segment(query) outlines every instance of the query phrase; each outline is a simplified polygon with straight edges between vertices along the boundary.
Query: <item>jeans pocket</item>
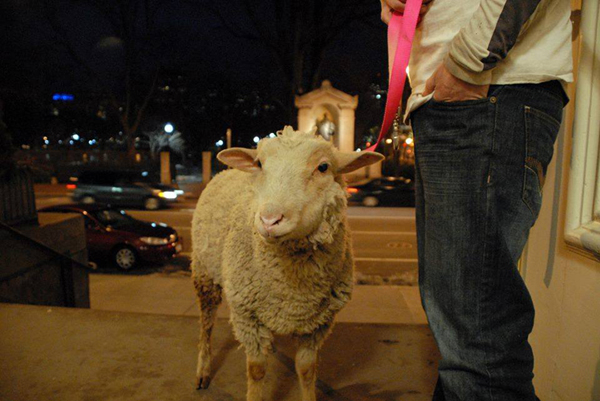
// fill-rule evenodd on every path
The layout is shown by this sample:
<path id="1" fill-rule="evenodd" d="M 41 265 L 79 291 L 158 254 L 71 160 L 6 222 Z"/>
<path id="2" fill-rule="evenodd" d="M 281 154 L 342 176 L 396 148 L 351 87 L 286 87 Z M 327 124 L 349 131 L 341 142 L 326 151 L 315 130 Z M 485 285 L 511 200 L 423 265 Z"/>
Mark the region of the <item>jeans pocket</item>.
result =
<path id="1" fill-rule="evenodd" d="M 542 191 L 544 184 L 548 166 L 553 156 L 554 144 L 560 128 L 560 122 L 561 114 L 554 117 L 543 111 L 529 106 L 524 106 L 526 151 L 524 163 L 523 186 L 523 201 L 530 209 L 535 219 L 538 216 L 542 200 Z"/>
<path id="2" fill-rule="evenodd" d="M 561 114 L 554 117 L 541 110 L 528 106 L 524 106 L 526 143 L 526 163 L 535 170 L 539 167 L 531 165 L 530 161 L 537 161 L 541 167 L 543 175 L 545 175 L 547 167 L 551 160 L 553 155 L 554 146 L 560 127 L 560 123 Z"/>
<path id="3" fill-rule="evenodd" d="M 527 165 L 524 168 L 523 189 L 522 198 L 524 202 L 530 210 L 534 218 L 536 220 L 541 209 L 542 199 L 542 190 L 538 172 Z"/>

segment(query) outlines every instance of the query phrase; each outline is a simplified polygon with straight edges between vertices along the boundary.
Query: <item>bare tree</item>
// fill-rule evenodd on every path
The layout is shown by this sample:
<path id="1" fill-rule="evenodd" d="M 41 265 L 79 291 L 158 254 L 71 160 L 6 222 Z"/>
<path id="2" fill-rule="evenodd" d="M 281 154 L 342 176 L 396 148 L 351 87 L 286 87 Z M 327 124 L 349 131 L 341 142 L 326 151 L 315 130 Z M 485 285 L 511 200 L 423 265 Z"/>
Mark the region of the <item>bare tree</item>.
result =
<path id="1" fill-rule="evenodd" d="M 226 30 L 233 36 L 261 43 L 271 52 L 286 80 L 287 93 L 283 99 L 276 99 L 287 114 L 287 120 L 291 123 L 294 117 L 294 99 L 297 94 L 302 94 L 318 87 L 322 79 L 322 71 L 327 51 L 332 43 L 339 38 L 340 34 L 352 24 L 358 22 L 369 24 L 370 18 L 380 13 L 379 3 L 361 0 L 338 1 L 334 0 L 275 0 L 267 1 L 241 0 L 226 2 L 215 0 L 205 0 L 198 3 L 211 10 Z"/>
<path id="2" fill-rule="evenodd" d="M 153 36 L 153 24 L 156 14 L 168 0 L 83 0 L 76 2 L 71 1 L 41 0 L 46 18 L 54 32 L 56 43 L 65 49 L 75 63 L 81 67 L 96 86 L 108 95 L 110 103 L 117 114 L 126 138 L 128 156 L 129 160 L 134 160 L 135 152 L 135 137 L 144 117 L 145 112 L 155 90 L 160 69 L 159 59 L 149 57 L 149 50 Z M 122 70 L 112 76 L 103 71 L 101 66 L 95 66 L 90 58 L 76 45 L 79 39 L 75 33 L 69 30 L 66 16 L 75 2 L 79 6 L 85 6 L 102 20 L 98 25 L 104 24 L 110 31 L 96 43 L 96 50 L 100 52 L 118 54 L 120 58 Z"/>

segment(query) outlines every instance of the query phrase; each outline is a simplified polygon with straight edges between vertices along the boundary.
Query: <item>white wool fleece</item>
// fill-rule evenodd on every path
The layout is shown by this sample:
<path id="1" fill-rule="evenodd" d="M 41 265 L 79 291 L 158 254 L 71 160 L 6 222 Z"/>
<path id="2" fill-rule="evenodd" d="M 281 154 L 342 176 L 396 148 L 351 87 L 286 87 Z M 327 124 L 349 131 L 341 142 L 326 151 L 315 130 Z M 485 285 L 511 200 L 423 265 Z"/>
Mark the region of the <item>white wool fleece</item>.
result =
<path id="1" fill-rule="evenodd" d="M 270 143 L 261 141 L 257 152 L 265 172 L 256 173 L 228 170 L 217 175 L 203 192 L 193 216 L 192 229 L 192 270 L 195 277 L 205 273 L 223 288 L 231 308 L 231 320 L 236 338 L 241 342 L 249 355 L 263 353 L 270 348 L 273 335 L 291 334 L 301 336 L 311 335 L 319 337 L 313 341 L 321 342 L 329 331 L 336 313 L 350 300 L 353 284 L 353 265 L 350 235 L 345 217 L 346 197 L 341 176 L 331 173 L 330 177 L 311 180 L 312 165 L 326 159 L 334 173 L 337 166 L 333 145 L 308 134 L 284 133 Z M 273 243 L 265 241 L 255 227 L 258 207 L 269 196 L 294 209 L 299 219 L 297 230 L 301 235 Z M 288 180 L 270 177 L 268 167 L 274 167 L 278 173 L 284 167 Z M 318 193 L 317 197 L 306 201 L 303 191 Z M 287 163 L 275 159 L 285 151 Z M 311 188 L 313 180 L 318 188 Z"/>

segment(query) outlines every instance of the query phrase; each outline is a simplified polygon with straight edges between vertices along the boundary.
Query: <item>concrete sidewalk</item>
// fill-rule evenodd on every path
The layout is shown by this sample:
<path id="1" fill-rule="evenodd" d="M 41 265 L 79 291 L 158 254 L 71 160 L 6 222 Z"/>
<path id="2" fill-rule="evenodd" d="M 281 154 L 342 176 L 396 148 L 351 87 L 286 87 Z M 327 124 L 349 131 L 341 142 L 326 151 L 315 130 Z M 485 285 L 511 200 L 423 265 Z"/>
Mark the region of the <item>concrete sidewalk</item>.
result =
<path id="1" fill-rule="evenodd" d="M 91 308 L 98 310 L 185 316 L 198 316 L 198 309 L 191 279 L 187 273 L 180 271 L 171 274 L 155 273 L 148 275 L 132 275 L 90 274 L 90 294 Z M 415 324 L 426 325 L 427 321 L 421 306 L 418 287 L 410 286 L 356 285 L 350 303 L 337 315 L 337 321 L 347 323 L 391 324 Z M 219 308 L 218 317 L 227 318 L 229 314 L 226 302 Z"/>
<path id="2" fill-rule="evenodd" d="M 37 306 L 0 304 L 0 399 L 15 401 L 125 400 L 130 401 L 147 400 L 244 401 L 246 388 L 245 356 L 232 336 L 230 327 L 224 319 L 218 319 L 213 332 L 213 380 L 209 389 L 197 391 L 194 382 L 198 331 L 196 319 L 189 316 L 170 316 Z M 321 401 L 429 401 L 435 384 L 438 354 L 429 330 L 425 325 L 389 325 L 338 323 L 321 351 L 318 370 L 317 399 Z M 276 338 L 277 351 L 270 359 L 267 377 L 267 399 L 275 401 L 301 400 L 294 368 L 295 346 L 290 338 Z"/>

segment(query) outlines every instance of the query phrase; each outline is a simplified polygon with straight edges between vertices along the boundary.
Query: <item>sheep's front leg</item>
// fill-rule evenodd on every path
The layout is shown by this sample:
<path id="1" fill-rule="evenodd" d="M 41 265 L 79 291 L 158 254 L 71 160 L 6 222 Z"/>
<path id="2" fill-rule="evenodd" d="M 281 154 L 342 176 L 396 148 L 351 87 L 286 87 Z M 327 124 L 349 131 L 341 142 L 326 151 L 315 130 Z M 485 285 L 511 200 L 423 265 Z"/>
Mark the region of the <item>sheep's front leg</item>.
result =
<path id="1" fill-rule="evenodd" d="M 267 356 L 263 354 L 257 355 L 247 355 L 247 401 L 264 401 L 264 396 L 265 380 L 267 365 Z"/>
<path id="2" fill-rule="evenodd" d="M 295 365 L 296 370 L 301 388 L 302 396 L 302 401 L 316 401 L 316 391 L 315 387 L 317 378 L 317 361 L 318 351 L 331 330 L 331 324 L 327 324 L 320 327 L 312 334 L 299 336 L 299 346 L 296 354 Z"/>
<path id="3" fill-rule="evenodd" d="M 247 401 L 265 401 L 264 391 L 267 366 L 267 356 L 272 350 L 273 335 L 270 331 L 254 319 L 237 315 L 234 311 L 231 320 L 236 338 L 241 342 L 245 349 L 247 357 Z"/>
<path id="4" fill-rule="evenodd" d="M 318 350 L 310 346 L 303 344 L 301 344 L 296 354 L 295 365 L 301 388 L 302 396 L 302 401 L 316 401 L 316 392 L 315 388 L 316 378 L 316 367 Z"/>

